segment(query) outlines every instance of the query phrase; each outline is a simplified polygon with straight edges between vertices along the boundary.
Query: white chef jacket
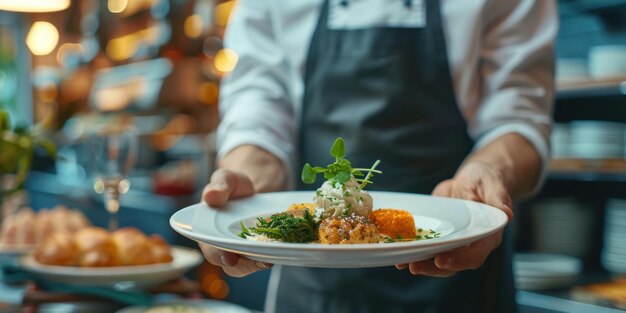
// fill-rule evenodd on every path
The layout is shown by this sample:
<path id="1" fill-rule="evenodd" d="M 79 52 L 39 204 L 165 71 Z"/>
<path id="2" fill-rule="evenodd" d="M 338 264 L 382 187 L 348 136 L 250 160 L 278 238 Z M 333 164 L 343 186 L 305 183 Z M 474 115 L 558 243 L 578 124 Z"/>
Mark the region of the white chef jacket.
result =
<path id="1" fill-rule="evenodd" d="M 440 0 L 444 31 L 452 80 L 459 108 L 467 122 L 469 135 L 476 141 L 475 148 L 483 146 L 504 134 L 516 133 L 526 138 L 536 149 L 543 161 L 544 173 L 549 155 L 549 140 L 554 87 L 553 41 L 558 29 L 555 0 Z M 221 122 L 217 131 L 218 158 L 239 145 L 250 144 L 264 148 L 282 160 L 289 171 L 289 183 L 293 186 L 299 173 L 292 172 L 298 162 L 297 145 L 304 84 L 303 77 L 308 48 L 324 0 L 239 0 L 231 18 L 225 37 L 225 46 L 238 54 L 238 63 L 234 70 L 222 81 L 220 99 Z M 357 21 L 376 21 L 377 9 L 352 16 Z M 366 0 L 389 2 L 403 0 Z M 421 6 L 423 1 L 414 1 Z"/>

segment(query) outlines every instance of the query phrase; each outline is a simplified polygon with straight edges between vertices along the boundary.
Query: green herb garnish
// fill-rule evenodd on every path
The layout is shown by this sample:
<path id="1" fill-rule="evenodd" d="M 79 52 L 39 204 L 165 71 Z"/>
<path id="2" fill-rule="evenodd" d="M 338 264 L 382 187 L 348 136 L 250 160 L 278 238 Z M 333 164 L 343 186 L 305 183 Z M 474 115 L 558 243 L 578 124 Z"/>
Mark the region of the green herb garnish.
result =
<path id="1" fill-rule="evenodd" d="M 245 239 L 246 238 L 249 236 L 253 236 L 250 233 L 249 229 L 247 228 L 243 222 L 244 221 L 240 221 L 240 225 L 242 230 L 238 236 Z"/>
<path id="2" fill-rule="evenodd" d="M 247 228 L 241 223 L 242 230 L 239 236 L 245 238 L 253 233 L 259 235 L 264 235 L 269 238 L 291 243 L 303 243 L 317 240 L 318 234 L 318 223 L 313 216 L 308 210 L 304 210 L 303 217 L 298 217 L 289 213 L 279 213 L 271 215 L 269 218 L 257 218 L 256 227 Z"/>
<path id="3" fill-rule="evenodd" d="M 359 190 L 363 189 L 368 184 L 372 184 L 371 179 L 374 173 L 381 174 L 383 173 L 375 168 L 380 164 L 380 160 L 378 160 L 373 164 L 371 168 L 353 168 L 349 160 L 345 159 L 345 144 L 342 138 L 338 137 L 331 148 L 330 155 L 335 157 L 335 162 L 324 167 L 314 167 L 307 163 L 304 166 L 301 175 L 302 181 L 307 184 L 311 184 L 316 183 L 317 175 L 323 173 L 325 178 L 333 183 L 338 183 L 343 184 L 349 180 L 353 175 L 356 179 L 356 181 L 360 183 Z"/>

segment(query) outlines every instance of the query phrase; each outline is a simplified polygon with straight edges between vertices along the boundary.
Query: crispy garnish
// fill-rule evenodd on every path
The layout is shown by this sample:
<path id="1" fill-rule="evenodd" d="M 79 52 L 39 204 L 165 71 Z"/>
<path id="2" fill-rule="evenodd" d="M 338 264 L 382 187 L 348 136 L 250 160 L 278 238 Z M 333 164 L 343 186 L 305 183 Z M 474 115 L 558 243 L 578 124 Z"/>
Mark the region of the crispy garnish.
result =
<path id="1" fill-rule="evenodd" d="M 408 211 L 395 209 L 386 208 L 384 209 L 375 210 L 369 215 L 369 219 L 373 221 L 376 225 L 381 233 L 395 239 L 403 239 L 416 238 L 416 226 L 412 215 Z"/>

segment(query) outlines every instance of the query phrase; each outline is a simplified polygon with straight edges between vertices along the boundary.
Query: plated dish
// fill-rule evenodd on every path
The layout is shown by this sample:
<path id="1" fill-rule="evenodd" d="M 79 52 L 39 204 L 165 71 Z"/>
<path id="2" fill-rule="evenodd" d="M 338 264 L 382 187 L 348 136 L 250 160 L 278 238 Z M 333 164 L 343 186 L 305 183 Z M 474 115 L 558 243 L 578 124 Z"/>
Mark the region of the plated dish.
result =
<path id="1" fill-rule="evenodd" d="M 172 261 L 167 263 L 126 266 L 100 267 L 82 267 L 51 265 L 43 264 L 37 261 L 33 255 L 29 255 L 25 256 L 20 259 L 20 264 L 23 269 L 44 279 L 52 281 L 85 286 L 92 286 L 113 287 L 119 289 L 149 287 L 175 279 L 181 276 L 187 271 L 202 262 L 203 258 L 201 254 L 194 249 L 173 246 L 171 249 Z"/>
<path id="2" fill-rule="evenodd" d="M 352 227 L 338 237 L 338 243 L 346 239 L 350 244 L 325 244 L 320 239 L 320 225 L 329 218 L 363 216 L 363 208 L 369 200 L 364 197 L 358 204 L 362 207 L 348 206 L 350 200 L 343 199 L 343 206 L 331 205 L 326 207 L 323 198 L 330 193 L 305 191 L 294 191 L 259 194 L 249 198 L 230 201 L 224 209 L 209 208 L 204 202 L 179 210 L 170 218 L 170 224 L 176 231 L 189 238 L 228 251 L 234 252 L 254 260 L 275 264 L 310 267 L 345 268 L 388 266 L 431 258 L 438 253 L 460 247 L 498 231 L 506 225 L 507 217 L 501 210 L 491 206 L 471 201 L 415 194 L 372 191 L 367 193 L 376 208 L 391 208 L 398 211 L 386 211 L 391 216 L 411 217 L 413 222 L 408 229 L 415 231 L 415 237 L 403 235 L 399 238 L 397 232 L 387 233 L 378 225 L 390 224 L 388 218 L 381 214 L 381 221 L 375 222 L 376 217 L 370 218 L 371 212 L 366 216 L 378 229 L 378 234 L 393 241 L 389 243 L 382 240 L 353 241 L 351 234 L 356 228 Z M 299 209 L 302 218 L 312 225 L 299 240 L 281 240 L 292 236 L 287 233 L 271 240 L 258 240 L 259 235 L 268 235 L 254 232 L 253 228 L 263 228 L 263 222 L 273 223 L 276 214 L 284 214 L 280 208 Z M 319 168 L 308 166 L 303 172 L 303 180 L 311 181 L 307 174 L 323 174 L 328 181 L 340 174 L 328 175 Z M 371 175 L 366 175 L 364 169 L 356 169 L 362 171 L 364 181 L 371 181 Z M 315 199 L 315 205 L 304 203 L 308 199 Z M 347 182 L 354 178 L 343 176 L 342 181 Z M 334 153 L 336 160 L 344 154 Z M 430 238 L 416 238 L 428 234 Z M 367 170 L 376 170 L 374 166 Z M 296 218 L 295 212 L 289 212 Z M 353 195 L 358 193 L 348 192 Z"/>
<path id="3" fill-rule="evenodd" d="M 247 225 L 242 221 L 239 236 L 245 239 L 257 241 L 276 241 L 294 243 L 353 244 L 369 244 L 388 243 L 439 238 L 441 234 L 431 229 L 417 226 L 412 215 L 406 210 L 391 208 L 381 208 L 374 211 L 374 199 L 364 188 L 373 182 L 373 175 L 383 173 L 376 169 L 380 162 L 378 159 L 370 168 L 354 168 L 349 160 L 345 158 L 345 145 L 343 138 L 337 138 L 330 151 L 330 155 L 336 160 L 325 167 L 313 167 L 308 163 L 304 165 L 301 176 L 303 183 L 314 184 L 319 173 L 326 179 L 314 193 L 313 202 L 293 203 L 283 212 L 278 212 L 267 217 L 259 217 L 254 225 Z"/>

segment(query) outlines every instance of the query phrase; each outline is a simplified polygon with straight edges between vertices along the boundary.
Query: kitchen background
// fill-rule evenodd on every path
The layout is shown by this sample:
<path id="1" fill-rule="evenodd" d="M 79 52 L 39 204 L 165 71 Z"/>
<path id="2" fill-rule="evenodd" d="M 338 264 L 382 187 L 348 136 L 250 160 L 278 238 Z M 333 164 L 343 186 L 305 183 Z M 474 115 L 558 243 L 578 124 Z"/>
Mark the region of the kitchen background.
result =
<path id="1" fill-rule="evenodd" d="M 128 169 L 119 212 L 119 224 L 136 226 L 147 233 L 160 233 L 172 244 L 195 246 L 172 231 L 167 220 L 174 211 L 197 201 L 212 168 L 214 149 L 213 131 L 218 123 L 217 109 L 220 78 L 233 69 L 237 62 L 237 52 L 222 48 L 222 38 L 235 1 L 189 0 L 74 0 L 68 9 L 52 13 L 18 13 L 0 10 L 0 106 L 7 108 L 15 125 L 37 125 L 48 129 L 58 148 L 59 158 L 55 161 L 47 156 L 45 149 L 37 149 L 25 186 L 25 196 L 13 203 L 27 204 L 36 210 L 60 204 L 79 209 L 94 223 L 106 226 L 107 215 L 102 198 L 104 182 L 94 181 L 95 161 L 88 139 L 100 130 L 113 127 L 131 129 L 137 136 L 138 153 L 133 167 Z M 557 41 L 557 70 L 558 90 L 554 115 L 553 156 L 543 190 L 534 198 L 519 204 L 515 224 L 512 229 L 517 251 L 515 269 L 522 312 L 614 312 L 626 305 L 626 268 L 626 0 L 559 0 L 561 27 Z M 268 272 L 258 273 L 243 279 L 228 278 L 215 267 L 203 264 L 195 274 L 206 297 L 231 301 L 255 309 L 262 309 Z"/>

